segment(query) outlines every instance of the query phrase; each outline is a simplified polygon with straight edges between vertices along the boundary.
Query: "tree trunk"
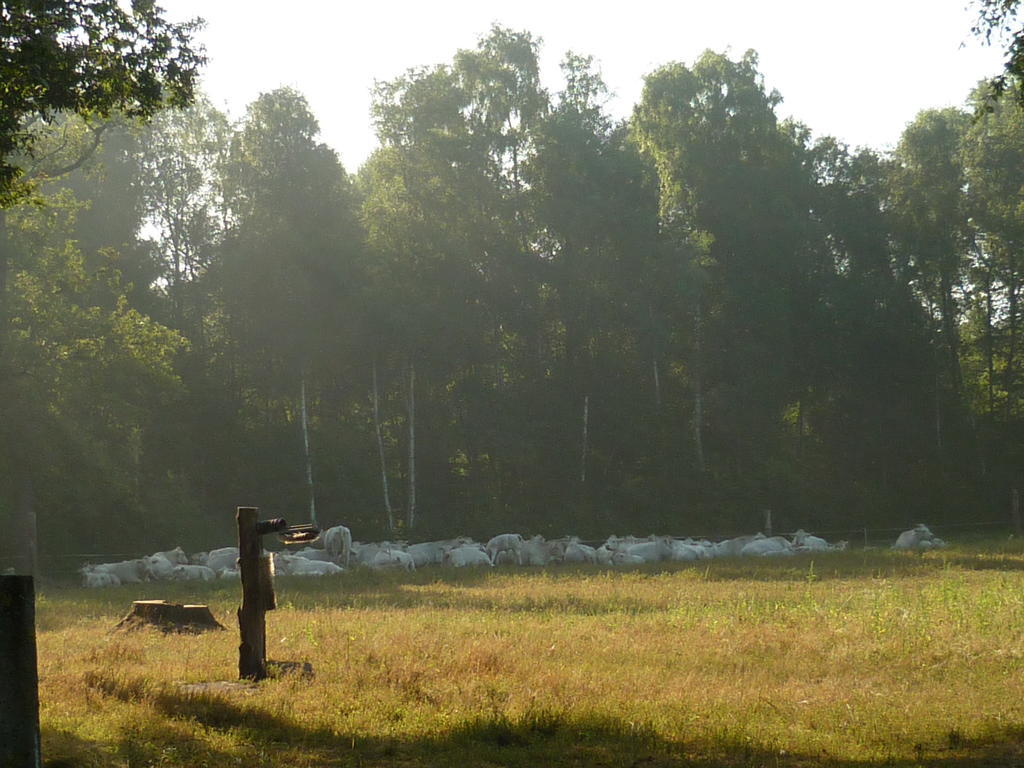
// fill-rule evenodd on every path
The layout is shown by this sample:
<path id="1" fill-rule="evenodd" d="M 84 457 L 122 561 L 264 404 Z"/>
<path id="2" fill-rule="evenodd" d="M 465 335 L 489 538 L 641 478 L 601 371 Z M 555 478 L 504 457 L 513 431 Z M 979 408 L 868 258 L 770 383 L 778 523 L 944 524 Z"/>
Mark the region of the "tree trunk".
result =
<path id="1" fill-rule="evenodd" d="M 173 227 L 171 237 L 172 265 L 171 289 L 172 311 L 176 330 L 184 333 L 183 320 L 183 303 L 181 294 L 182 280 L 182 274 L 180 248 L 178 240 L 177 228 Z"/>
<path id="2" fill-rule="evenodd" d="M 962 398 L 963 384 L 959 353 L 959 332 L 952 290 L 952 280 L 944 274 L 941 279 L 941 319 L 948 355 L 947 363 L 953 392 L 959 402 Z"/>
<path id="3" fill-rule="evenodd" d="M 309 439 L 308 416 L 305 375 L 304 370 L 301 379 L 301 417 L 304 449 L 306 482 L 309 496 L 309 520 L 314 526 L 318 526 L 315 504 L 315 493 L 312 469 L 312 462 Z"/>
<path id="4" fill-rule="evenodd" d="M 8 338 L 7 334 L 8 328 L 8 318 L 10 311 L 10 303 L 7 294 L 7 289 L 11 255 L 6 220 L 6 212 L 0 209 L 0 377 L 6 377 L 7 374 L 5 360 Z"/>
<path id="5" fill-rule="evenodd" d="M 394 519 L 394 514 L 389 495 L 389 485 L 386 467 L 384 444 L 379 409 L 379 395 L 376 356 L 372 362 L 372 396 L 374 421 L 380 466 L 384 504 L 387 517 L 388 531 L 393 532 L 395 528 Z"/>
<path id="6" fill-rule="evenodd" d="M 585 485 L 586 479 L 589 434 L 588 432 L 589 412 L 589 395 L 585 395 L 583 401 L 582 424 L 582 443 L 581 460 L 580 483 Z"/>
<path id="7" fill-rule="evenodd" d="M 1016 406 L 1017 376 L 1016 377 L 1018 332 L 1019 325 L 1018 318 L 1020 302 L 1020 284 L 1017 280 L 1016 259 L 1011 253 L 1009 260 L 1008 276 L 1012 282 L 1008 282 L 1007 288 L 1008 312 L 1008 339 L 1005 372 L 1006 409 L 1007 419 L 1011 416 Z"/>
<path id="8" fill-rule="evenodd" d="M 661 411 L 661 392 L 659 368 L 659 364 L 656 357 L 652 360 L 655 406 L 657 411 Z"/>
<path id="9" fill-rule="evenodd" d="M 415 370 L 411 357 L 408 362 L 408 469 L 408 495 L 407 528 L 410 532 L 414 528 L 416 521 L 416 453 L 415 430 Z"/>
<path id="10" fill-rule="evenodd" d="M 26 469 L 22 478 L 19 503 L 20 515 L 25 530 L 24 551 L 23 556 L 26 560 L 23 573 L 30 575 L 38 580 L 38 523 L 34 503 L 35 499 L 33 482 L 31 476 Z"/>
<path id="11" fill-rule="evenodd" d="M 651 333 L 651 357 L 653 376 L 654 396 L 656 411 L 660 412 L 662 403 L 660 377 L 660 369 L 658 360 L 660 352 L 660 347 L 658 335 L 658 330 L 655 321 L 653 306 L 649 305 L 648 310 Z"/>
<path id="12" fill-rule="evenodd" d="M 988 412 L 990 417 L 995 413 L 995 376 L 993 326 L 994 308 L 992 292 L 993 290 L 991 270 L 987 269 L 985 275 L 985 345 L 986 365 L 988 377 L 987 387 L 988 401 Z"/>
<path id="13" fill-rule="evenodd" d="M 797 453 L 798 457 L 803 458 L 803 452 L 804 436 L 805 422 L 803 400 L 802 397 L 797 403 L 797 418 L 798 440 Z"/>
<path id="14" fill-rule="evenodd" d="M 702 434 L 703 412 L 703 399 L 702 320 L 702 306 L 699 298 L 696 305 L 695 334 L 694 376 L 694 412 L 693 435 L 698 472 L 704 473 L 706 469 Z"/>

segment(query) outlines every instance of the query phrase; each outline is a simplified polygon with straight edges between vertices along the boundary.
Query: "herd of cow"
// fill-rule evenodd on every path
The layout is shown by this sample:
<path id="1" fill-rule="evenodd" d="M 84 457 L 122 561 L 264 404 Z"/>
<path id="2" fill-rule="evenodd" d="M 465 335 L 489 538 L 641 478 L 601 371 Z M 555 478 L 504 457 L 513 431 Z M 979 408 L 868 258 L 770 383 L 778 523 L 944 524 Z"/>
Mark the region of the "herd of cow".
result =
<path id="1" fill-rule="evenodd" d="M 528 538 L 516 533 L 499 534 L 483 544 L 466 537 L 409 544 L 402 542 L 354 543 L 348 528 L 340 525 L 325 530 L 321 538 L 322 548 L 307 547 L 296 552 L 273 552 L 274 572 L 279 575 L 316 576 L 336 574 L 357 566 L 378 569 L 400 568 L 410 570 L 431 566 L 466 567 L 489 567 L 505 565 L 544 566 L 560 563 L 617 566 L 674 561 L 681 562 L 726 557 L 778 557 L 804 552 L 844 551 L 847 542 L 832 543 L 799 529 L 792 537 L 756 535 L 737 537 L 716 542 L 654 535 L 645 538 L 612 536 L 595 548 L 572 536 L 550 540 L 538 535 Z M 101 587 L 158 580 L 213 580 L 219 578 L 240 578 L 237 566 L 238 548 L 228 547 L 188 555 L 179 547 L 147 556 L 119 562 L 85 565 L 80 571 L 85 587 Z M 921 524 L 899 535 L 892 549 L 923 551 L 946 546 L 925 525 Z"/>

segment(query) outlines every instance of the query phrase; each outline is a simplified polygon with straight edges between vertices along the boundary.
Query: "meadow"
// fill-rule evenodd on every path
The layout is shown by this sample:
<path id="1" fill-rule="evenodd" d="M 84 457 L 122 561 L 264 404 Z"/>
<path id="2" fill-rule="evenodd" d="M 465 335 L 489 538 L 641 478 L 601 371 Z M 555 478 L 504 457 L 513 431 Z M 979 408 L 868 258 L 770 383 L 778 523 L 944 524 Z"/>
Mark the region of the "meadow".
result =
<path id="1" fill-rule="evenodd" d="M 36 595 L 43 755 L 50 766 L 141 768 L 145 766 L 290 766 L 812 766 L 987 766 L 1024 764 L 1024 541 L 999 538 L 921 555 L 870 549 L 772 560 L 720 560 L 662 568 L 453 571 L 426 570 L 411 574 L 358 572 L 320 579 L 278 578 L 278 609 L 267 616 L 269 659 L 311 662 L 313 678 L 288 674 L 251 686 L 196 687 L 191 684 L 237 679 L 239 584 L 158 583 L 99 590 L 45 587 Z M 146 598 L 207 603 L 229 631 L 190 635 L 111 631 L 133 600 Z"/>

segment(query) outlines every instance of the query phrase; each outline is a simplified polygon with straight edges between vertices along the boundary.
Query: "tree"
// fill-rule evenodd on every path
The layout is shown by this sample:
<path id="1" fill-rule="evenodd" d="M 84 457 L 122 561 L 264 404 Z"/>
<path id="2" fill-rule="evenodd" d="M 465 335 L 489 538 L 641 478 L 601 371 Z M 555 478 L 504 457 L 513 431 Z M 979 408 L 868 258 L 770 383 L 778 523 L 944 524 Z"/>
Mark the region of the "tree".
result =
<path id="1" fill-rule="evenodd" d="M 162 409 L 176 396 L 180 382 L 173 365 L 186 341 L 128 304 L 126 286 L 117 268 L 116 252 L 107 248 L 100 258 L 87 259 L 73 238 L 75 213 L 84 205 L 65 190 L 50 197 L 46 206 L 21 205 L 8 210 L 3 246 L 11 255 L 11 275 L 4 295 L 5 319 L 0 374 L 3 428 L 0 432 L 0 511 L 17 510 L 16 539 L 32 543 L 37 513 L 46 537 L 44 548 L 67 549 L 73 541 L 80 547 L 102 546 L 103 529 L 118 524 L 137 532 L 121 539 L 144 538 L 140 532 L 162 524 L 156 519 L 143 524 L 157 485 L 176 485 L 165 466 L 145 481 L 148 458 L 143 446 Z"/>
<path id="2" fill-rule="evenodd" d="M 891 518 L 895 511 L 919 507 L 924 500 L 913 474 L 894 470 L 918 464 L 933 444 L 931 428 L 935 362 L 930 344 L 928 319 L 911 287 L 906 269 L 898 269 L 891 247 L 892 222 L 883 204 L 888 198 L 888 165 L 882 157 L 864 148 L 852 154 L 845 146 L 826 136 L 807 148 L 807 160 L 816 181 L 812 214 L 820 229 L 815 241 L 819 274 L 818 294 L 804 320 L 800 348 L 807 376 L 807 388 L 790 420 L 797 442 L 795 461 L 804 467 L 807 494 L 816 497 L 819 509 L 838 511 L 844 518 L 873 523 Z"/>
<path id="3" fill-rule="evenodd" d="M 436 496 L 473 485 L 480 490 L 480 506 L 505 508 L 511 488 L 521 488 L 520 480 L 509 482 L 504 473 L 527 476 L 516 454 L 534 444 L 522 435 L 530 423 L 522 384 L 540 381 L 539 260 L 531 244 L 524 174 L 538 122 L 547 110 L 547 97 L 538 82 L 537 43 L 530 34 L 494 27 L 473 50 L 460 50 L 451 65 L 415 70 L 377 87 L 373 114 L 383 145 L 363 170 L 367 195 L 364 211 L 372 257 L 377 311 L 372 325 L 381 349 L 411 374 L 410 362 L 415 358 L 416 416 L 422 423 L 458 423 L 462 429 L 440 433 L 407 430 L 409 444 L 415 439 L 417 463 L 433 463 L 438 472 L 415 471 L 417 476 L 440 478 L 434 493 L 416 492 L 423 506 L 450 507 Z M 436 392 L 449 401 L 440 409 L 429 395 Z M 458 473 L 451 471 L 456 461 L 464 464 Z M 426 525 L 430 513 L 419 516 Z"/>
<path id="4" fill-rule="evenodd" d="M 985 348 L 985 372 L 988 413 L 1000 411 L 1005 418 L 1022 414 L 1020 342 L 1024 293 L 1024 259 L 1020 253 L 1024 242 L 1024 220 L 1021 215 L 1024 184 L 1024 104 L 1000 102 L 988 113 L 975 120 L 966 133 L 961 147 L 967 193 L 967 209 L 978 232 L 972 252 L 972 263 L 976 283 L 973 293 L 983 322 L 982 343 Z M 986 89 L 981 89 L 973 96 L 976 103 L 986 101 Z"/>
<path id="5" fill-rule="evenodd" d="M 152 348 L 173 349 L 177 341 L 129 305 L 115 268 L 106 276 L 85 266 L 78 250 L 69 239 L 30 248 L 41 257 L 27 264 L 14 263 L 20 243 L 33 241 L 17 232 L 46 233 L 26 214 L 12 227 L 7 220 L 7 209 L 31 191 L 24 172 L 36 162 L 35 150 L 50 134 L 49 127 L 68 113 L 104 118 L 119 110 L 129 117 L 147 118 L 166 103 L 184 104 L 191 100 L 197 71 L 204 59 L 190 40 L 199 22 L 170 24 L 151 0 L 135 0 L 129 9 L 114 0 L 13 0 L 0 5 L 0 307 L 0 383 L 11 426 L 0 438 L 0 450 L 8 460 L 16 455 L 37 460 L 33 466 L 55 467 L 53 462 L 28 455 L 33 445 L 53 456 L 60 433 L 43 436 L 46 424 L 61 424 L 60 414 L 77 411 L 62 383 L 94 382 L 97 373 L 125 369 L 121 361 L 141 360 Z M 36 546 L 35 490 L 64 484 L 47 482 L 40 471 L 22 471 L 6 479 L 20 476 L 20 489 L 3 488 L 5 498 L 17 493 L 19 513 L 31 552 Z M 99 145 L 108 122 L 90 125 L 91 139 L 77 145 L 80 151 L 63 165 L 44 164 L 34 169 L 34 182 L 79 168 Z M 50 281 L 64 282 L 67 307 L 44 299 L 49 293 L 38 288 Z M 100 423 L 113 421 L 109 403 L 86 411 Z M 69 378 L 63 368 L 75 368 L 81 359 L 93 361 L 82 367 L 95 375 Z M 135 443 L 130 416 L 123 420 L 122 446 Z M 72 419 L 66 435 L 88 435 L 88 428 Z M 46 152 L 50 161 L 68 146 L 59 141 Z M 164 351 L 155 351 L 154 365 L 165 365 Z M 87 446 L 80 455 L 97 455 Z M 33 413 L 43 427 L 32 424 Z"/>
<path id="6" fill-rule="evenodd" d="M 161 273 L 171 305 L 170 319 L 175 328 L 187 333 L 198 344 L 202 344 L 203 295 L 195 287 L 209 266 L 227 225 L 224 213 L 225 202 L 222 188 L 231 138 L 227 118 L 202 98 L 186 109 L 168 109 L 161 112 L 143 130 L 139 140 L 141 150 L 135 154 L 140 170 L 137 186 L 141 189 L 148 224 L 156 239 Z"/>
<path id="7" fill-rule="evenodd" d="M 780 414 L 799 394 L 796 331 L 805 302 L 809 230 L 810 178 L 799 157 L 799 143 L 791 127 L 779 124 L 773 108 L 782 100 L 777 92 L 766 92 L 752 50 L 737 61 L 708 51 L 691 68 L 675 62 L 647 75 L 641 101 L 635 109 L 633 123 L 640 146 L 656 165 L 661 183 L 662 228 L 675 242 L 686 267 L 690 334 L 685 366 L 693 398 L 693 462 L 698 471 L 705 470 L 705 449 L 724 448 L 730 463 L 741 472 L 760 465 L 777 433 Z"/>
<path id="8" fill-rule="evenodd" d="M 968 129 L 960 148 L 966 184 L 966 205 L 974 232 L 968 260 L 970 284 L 967 321 L 964 325 L 965 364 L 970 390 L 966 393 L 979 428 L 982 457 L 981 471 L 994 508 L 1004 507 L 1021 483 L 1020 471 L 1023 448 L 1021 422 L 1024 415 L 1024 398 L 1021 332 L 1024 325 L 1024 217 L 1024 103 L 1007 99 L 992 102 L 988 88 L 983 85 L 973 95 L 974 104 L 989 103 L 993 109 L 979 114 Z"/>
<path id="9" fill-rule="evenodd" d="M 569 53 L 561 64 L 566 86 L 534 132 L 534 152 L 524 167 L 532 234 L 539 255 L 540 309 L 546 343 L 544 366 L 549 373 L 539 385 L 531 404 L 531 417 L 544 423 L 547 437 L 535 456 L 548 468 L 553 480 L 544 491 L 545 496 L 564 499 L 563 506 L 590 513 L 597 504 L 609 504 L 608 495 L 637 466 L 663 468 L 668 462 L 648 460 L 658 450 L 651 438 L 667 420 L 657 412 L 660 395 L 658 345 L 651 327 L 656 317 L 665 319 L 657 295 L 666 276 L 658 237 L 656 179 L 628 137 L 626 126 L 614 125 L 603 109 L 607 91 L 590 58 Z M 637 499 L 646 509 L 655 506 L 652 499 Z M 591 523 L 589 514 L 578 521 L 581 527 Z"/>
<path id="10" fill-rule="evenodd" d="M 990 79 L 988 97 L 977 104 L 978 112 L 991 110 L 994 101 L 998 99 L 1008 90 L 1016 94 L 1018 101 L 1024 102 L 1024 26 L 1019 25 L 1018 16 L 1020 0 L 974 0 L 978 11 L 978 17 L 972 29 L 972 33 L 985 39 L 987 44 L 991 44 L 993 34 L 1006 41 L 1006 58 L 1003 72 Z"/>
<path id="11" fill-rule="evenodd" d="M 924 110 L 906 128 L 897 147 L 890 172 L 890 196 L 897 249 L 914 287 L 935 322 L 937 351 L 941 357 L 944 376 L 943 387 L 958 404 L 963 396 L 963 377 L 961 366 L 960 324 L 963 310 L 963 283 L 969 242 L 971 237 L 963 191 L 965 183 L 960 146 L 970 118 L 958 109 Z M 936 399 L 936 440 L 942 442 L 944 429 L 937 386 Z"/>
<path id="12" fill-rule="evenodd" d="M 206 61 L 200 51 L 193 47 L 192 37 L 201 22 L 195 20 L 179 24 L 167 21 L 152 0 L 133 0 L 130 10 L 114 0 L 13 0 L 0 6 L 0 118 L 0 207 L 6 207 L 25 189 L 16 184 L 24 169 L 17 154 L 33 155 L 39 132 L 25 123 L 38 118 L 45 125 L 62 111 L 105 117 L 117 109 L 132 117 L 148 117 L 167 103 L 183 105 L 191 101 L 198 68 Z"/>
<path id="13" fill-rule="evenodd" d="M 233 143 L 224 186 L 230 220 L 218 261 L 208 272 L 224 314 L 224 332 L 230 339 L 234 371 L 239 380 L 238 407 L 246 416 L 255 443 L 264 451 L 263 477 L 253 478 L 270 500 L 287 507 L 306 495 L 311 519 L 315 514 L 316 488 L 311 463 L 316 460 L 316 431 L 321 389 L 340 366 L 341 351 L 359 329 L 353 321 L 362 238 L 356 217 L 356 198 L 351 181 L 334 152 L 315 139 L 320 129 L 303 96 L 292 89 L 283 88 L 263 94 L 251 103 Z M 294 451 L 281 450 L 281 444 L 293 446 Z M 303 473 L 295 472 L 302 456 Z"/>

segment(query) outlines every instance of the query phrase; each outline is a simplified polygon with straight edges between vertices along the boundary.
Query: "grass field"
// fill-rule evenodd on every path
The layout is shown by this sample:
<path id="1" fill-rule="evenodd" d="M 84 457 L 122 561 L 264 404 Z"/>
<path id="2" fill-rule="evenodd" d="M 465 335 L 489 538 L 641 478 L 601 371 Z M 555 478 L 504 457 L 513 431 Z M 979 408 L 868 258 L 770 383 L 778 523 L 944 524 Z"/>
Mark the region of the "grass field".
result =
<path id="1" fill-rule="evenodd" d="M 331 579 L 277 579 L 278 610 L 268 615 L 268 658 L 313 663 L 313 680 L 287 675 L 244 690 L 191 694 L 181 684 L 236 678 L 238 585 L 155 584 L 102 590 L 41 589 L 36 602 L 44 759 L 62 766 L 539 766 L 978 766 L 1024 765 L 1024 542 L 1000 540 L 920 555 L 865 551 L 771 560 L 717 561 L 660 569 L 455 572 L 435 570 L 406 574 L 353 573 Z M 135 598 L 206 602 L 229 631 L 192 636 L 110 632 Z"/>

